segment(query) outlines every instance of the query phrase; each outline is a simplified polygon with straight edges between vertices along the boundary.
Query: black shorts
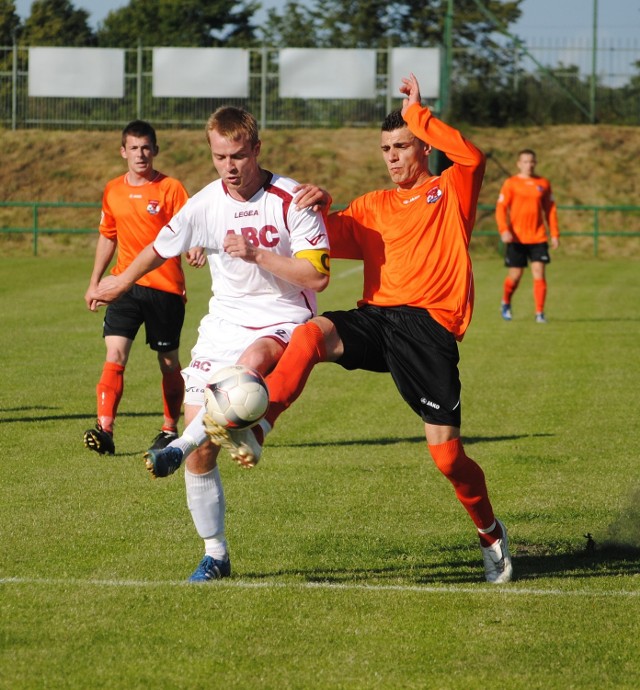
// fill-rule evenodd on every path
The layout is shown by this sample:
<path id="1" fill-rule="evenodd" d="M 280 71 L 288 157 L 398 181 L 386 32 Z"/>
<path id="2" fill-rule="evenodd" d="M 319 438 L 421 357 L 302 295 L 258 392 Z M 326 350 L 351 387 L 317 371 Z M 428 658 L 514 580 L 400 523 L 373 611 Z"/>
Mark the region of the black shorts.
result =
<path id="1" fill-rule="evenodd" d="M 185 304 L 181 296 L 152 288 L 135 285 L 115 302 L 107 307 L 103 327 L 103 336 L 120 336 L 134 340 L 140 327 L 144 322 L 146 335 L 146 342 L 153 351 L 168 352 L 179 348 L 181 332 L 185 315 Z"/>
<path id="2" fill-rule="evenodd" d="M 426 310 L 412 307 L 379 307 L 366 305 L 355 310 L 326 312 L 322 315 L 333 322 L 344 345 L 344 353 L 336 363 L 349 370 L 359 369 L 376 372 L 389 372 L 403 398 L 424 421 L 431 424 L 461 427 L 460 383 L 458 367 L 459 357 L 457 341 L 451 333 L 432 318 Z"/>
<path id="3" fill-rule="evenodd" d="M 550 257 L 547 242 L 532 244 L 525 244 L 514 242 L 506 243 L 505 266 L 516 268 L 526 268 L 529 262 L 540 262 L 544 264 L 550 263 Z"/>

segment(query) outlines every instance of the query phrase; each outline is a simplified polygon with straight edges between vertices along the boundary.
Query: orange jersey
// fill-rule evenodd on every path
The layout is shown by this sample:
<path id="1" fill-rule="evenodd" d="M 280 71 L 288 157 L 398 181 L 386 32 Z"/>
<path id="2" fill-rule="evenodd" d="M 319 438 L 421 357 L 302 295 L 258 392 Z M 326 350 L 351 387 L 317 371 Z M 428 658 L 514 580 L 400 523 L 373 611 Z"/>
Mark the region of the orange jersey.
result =
<path id="1" fill-rule="evenodd" d="M 99 232 L 108 239 L 117 242 L 117 254 L 116 263 L 111 272 L 116 275 L 125 270 L 142 249 L 155 240 L 158 233 L 187 201 L 188 195 L 182 184 L 177 180 L 158 172 L 156 178 L 144 185 L 134 186 L 128 184 L 126 174 L 107 182 L 103 196 L 101 218 Z M 186 298 L 185 281 L 180 256 L 168 260 L 161 266 L 139 279 L 136 284 L 180 295 Z"/>
<path id="2" fill-rule="evenodd" d="M 514 236 L 515 241 L 524 244 L 533 244 L 547 242 L 545 220 L 548 225 L 551 237 L 559 237 L 559 231 L 556 206 L 553 196 L 550 183 L 547 179 L 539 176 L 524 178 L 517 175 L 507 179 L 502 186 L 496 206 L 496 218 L 499 234 L 509 230 Z"/>
<path id="3" fill-rule="evenodd" d="M 421 186 L 410 190 L 393 189 L 373 191 L 353 200 L 346 209 L 329 215 L 328 226 L 332 258 L 362 259 L 364 264 L 364 295 L 357 305 L 370 304 L 384 307 L 404 305 L 426 309 L 434 319 L 461 340 L 471 319 L 474 293 L 472 267 L 468 249 L 475 218 L 478 197 L 484 173 L 485 159 L 481 151 L 468 141 L 456 130 L 434 117 L 428 108 L 413 104 L 405 114 L 405 120 L 415 136 L 445 153 L 454 164 L 439 176 L 433 176 Z"/>

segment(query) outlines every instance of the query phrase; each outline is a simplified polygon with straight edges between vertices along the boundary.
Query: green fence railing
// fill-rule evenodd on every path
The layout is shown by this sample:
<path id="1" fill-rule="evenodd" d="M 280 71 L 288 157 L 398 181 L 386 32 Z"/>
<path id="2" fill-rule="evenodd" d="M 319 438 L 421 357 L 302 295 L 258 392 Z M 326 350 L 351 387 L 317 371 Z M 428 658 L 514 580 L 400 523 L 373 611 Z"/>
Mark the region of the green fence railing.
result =
<path id="1" fill-rule="evenodd" d="M 640 206 L 622 205 L 597 206 L 592 205 L 559 205 L 561 234 L 563 238 L 574 236 L 591 237 L 594 256 L 598 255 L 600 240 L 605 237 L 640 238 Z M 0 208 L 11 208 L 24 209 L 29 212 L 30 222 L 18 226 L 12 222 L 5 224 L 0 211 L 0 234 L 30 234 L 33 239 L 33 254 L 37 256 L 39 238 L 44 235 L 74 235 L 96 233 L 98 224 L 98 214 L 95 215 L 95 222 L 89 227 L 82 227 L 81 219 L 72 215 L 82 209 L 100 210 L 102 204 L 90 202 L 38 202 L 0 201 Z M 478 207 L 479 212 L 474 237 L 494 237 L 498 240 L 493 214 L 495 206 L 481 203 Z M 71 211 L 71 216 L 54 224 L 48 219 L 43 223 L 42 216 L 44 210 L 63 210 Z M 605 224 L 603 217 L 611 218 L 611 214 L 619 214 Z M 578 214 L 578 218 L 570 219 L 569 214 Z"/>

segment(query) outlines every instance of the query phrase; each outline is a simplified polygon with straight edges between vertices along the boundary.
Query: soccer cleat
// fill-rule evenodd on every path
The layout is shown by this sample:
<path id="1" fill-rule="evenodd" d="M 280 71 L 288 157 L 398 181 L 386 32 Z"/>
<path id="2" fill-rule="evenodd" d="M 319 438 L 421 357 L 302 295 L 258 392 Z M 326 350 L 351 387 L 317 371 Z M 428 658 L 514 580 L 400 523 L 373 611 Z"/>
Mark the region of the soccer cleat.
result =
<path id="1" fill-rule="evenodd" d="M 167 447 L 170 442 L 178 438 L 177 432 L 161 430 L 159 434 L 153 439 L 152 443 L 149 448 L 149 450 L 159 450 Z"/>
<path id="2" fill-rule="evenodd" d="M 537 312 L 535 319 L 536 323 L 543 324 L 547 323 L 547 321 L 543 312 L 539 312 L 538 314 Z"/>
<path id="3" fill-rule="evenodd" d="M 502 522 L 496 518 L 497 523 L 500 527 L 502 533 L 502 537 L 488 547 L 481 547 L 483 557 L 485 572 L 485 577 L 488 582 L 495 584 L 504 584 L 511 581 L 513 571 L 511 558 L 508 546 L 508 537 L 506 528 Z"/>
<path id="4" fill-rule="evenodd" d="M 183 458 L 183 452 L 180 448 L 173 446 L 166 446 L 168 447 L 155 450 L 151 449 L 145 452 L 144 457 L 146 468 L 154 477 L 166 477 L 175 472 L 181 465 Z"/>
<path id="5" fill-rule="evenodd" d="M 99 422 L 97 422 L 95 427 L 84 432 L 83 439 L 85 447 L 102 455 L 107 454 L 111 455 L 115 454 L 115 445 L 113 439 L 113 433 L 103 430 Z"/>
<path id="6" fill-rule="evenodd" d="M 503 319 L 507 321 L 511 321 L 512 320 L 512 316 L 511 305 L 507 303 L 501 303 L 501 315 Z"/>
<path id="7" fill-rule="evenodd" d="M 205 430 L 212 443 L 226 449 L 230 454 L 233 459 L 240 467 L 248 469 L 253 468 L 258 462 L 261 456 L 262 448 L 252 428 L 240 430 L 234 430 L 228 429 L 219 425 L 206 413 L 203 419 Z"/>
<path id="8" fill-rule="evenodd" d="M 231 576 L 231 569 L 230 560 L 228 556 L 223 560 L 215 559 L 209 555 L 205 555 L 196 569 L 187 581 L 196 583 L 207 582 L 211 580 L 219 579 Z"/>

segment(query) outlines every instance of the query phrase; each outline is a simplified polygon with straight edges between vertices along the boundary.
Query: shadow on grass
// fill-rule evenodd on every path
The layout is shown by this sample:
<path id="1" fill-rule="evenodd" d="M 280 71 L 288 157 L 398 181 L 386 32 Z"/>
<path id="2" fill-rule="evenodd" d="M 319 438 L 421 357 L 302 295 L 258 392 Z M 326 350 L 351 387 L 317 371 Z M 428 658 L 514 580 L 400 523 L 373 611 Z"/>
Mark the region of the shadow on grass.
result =
<path id="1" fill-rule="evenodd" d="M 276 448 L 307 448 L 330 446 L 374 446 L 395 445 L 403 443 L 418 444 L 422 445 L 426 443 L 425 436 L 414 436 L 410 437 L 387 437 L 363 439 L 334 439 L 322 442 L 316 441 L 304 443 L 278 442 L 271 444 L 266 444 Z M 466 445 L 472 445 L 477 443 L 490 442 L 515 441 L 524 439 L 546 437 L 550 437 L 554 434 L 546 433 L 531 433 L 529 434 L 523 434 L 501 435 L 482 437 L 481 436 L 463 437 L 463 443 Z"/>
<path id="2" fill-rule="evenodd" d="M 283 570 L 266 573 L 242 573 L 243 578 L 259 580 L 272 578 L 276 576 L 295 576 L 303 578 L 306 582 L 345 585 L 395 586 L 404 587 L 427 585 L 478 584 L 484 582 L 480 554 L 471 556 L 465 547 L 454 547 L 438 552 L 449 551 L 449 556 L 444 563 L 396 563 L 388 566 L 368 568 L 346 568 L 316 569 L 311 571 L 293 570 Z M 563 578 L 567 580 L 582 580 L 592 578 L 610 578 L 622 576 L 636 576 L 640 569 L 640 547 L 622 544 L 607 543 L 600 546 L 579 550 L 558 551 L 542 545 L 519 546 L 513 556 L 514 582 L 533 582 L 548 578 Z"/>
<path id="3" fill-rule="evenodd" d="M 0 421 L 4 423 L 30 423 L 54 421 L 87 420 L 91 422 L 95 421 L 96 416 L 95 411 L 87 414 L 50 414 L 46 415 L 40 414 L 36 416 L 4 417 L 0 417 Z M 15 408 L 0 408 L 0 415 L 9 412 L 22 412 L 37 411 L 41 414 L 43 410 L 55 410 L 60 408 L 55 407 L 37 406 L 27 406 Z M 157 410 L 153 412 L 122 412 L 118 413 L 118 418 L 133 418 L 162 417 L 162 412 Z"/>

